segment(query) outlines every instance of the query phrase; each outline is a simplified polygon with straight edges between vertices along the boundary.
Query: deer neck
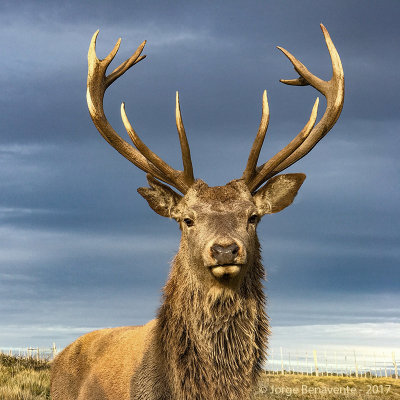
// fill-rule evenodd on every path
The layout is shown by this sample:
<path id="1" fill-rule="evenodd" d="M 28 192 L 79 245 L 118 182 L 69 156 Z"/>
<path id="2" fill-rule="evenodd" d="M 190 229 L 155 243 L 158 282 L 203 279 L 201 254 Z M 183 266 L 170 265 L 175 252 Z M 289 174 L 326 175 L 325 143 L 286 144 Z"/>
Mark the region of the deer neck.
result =
<path id="1" fill-rule="evenodd" d="M 257 255 L 240 287 L 234 290 L 216 285 L 208 285 L 198 281 L 191 271 L 194 269 L 181 246 L 173 264 L 170 277 L 164 289 L 164 302 L 159 311 L 158 327 L 159 343 L 170 373 L 170 386 L 179 392 L 173 398 L 181 399 L 220 398 L 232 400 L 249 398 L 252 387 L 261 369 L 268 332 L 268 321 L 264 310 L 265 298 L 262 288 L 263 268 L 260 261 L 258 245 L 256 251 Z"/>

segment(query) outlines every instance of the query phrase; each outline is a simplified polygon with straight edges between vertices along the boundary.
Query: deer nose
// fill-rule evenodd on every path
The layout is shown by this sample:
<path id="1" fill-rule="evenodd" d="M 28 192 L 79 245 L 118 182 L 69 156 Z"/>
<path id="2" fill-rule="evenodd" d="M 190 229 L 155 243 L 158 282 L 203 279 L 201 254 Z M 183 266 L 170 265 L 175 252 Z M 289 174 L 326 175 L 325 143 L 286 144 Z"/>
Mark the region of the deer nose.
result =
<path id="1" fill-rule="evenodd" d="M 222 265 L 233 264 L 239 252 L 239 246 L 235 243 L 230 243 L 232 244 L 224 245 L 214 244 L 211 248 L 212 257 L 216 260 L 219 265 Z"/>

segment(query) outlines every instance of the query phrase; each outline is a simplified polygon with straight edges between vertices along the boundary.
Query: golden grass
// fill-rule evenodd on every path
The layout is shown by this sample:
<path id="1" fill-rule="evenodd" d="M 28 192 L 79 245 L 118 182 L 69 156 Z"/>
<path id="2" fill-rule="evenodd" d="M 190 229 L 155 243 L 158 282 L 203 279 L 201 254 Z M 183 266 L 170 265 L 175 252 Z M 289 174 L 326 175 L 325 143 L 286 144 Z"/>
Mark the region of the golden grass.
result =
<path id="1" fill-rule="evenodd" d="M 286 399 L 295 400 L 299 399 L 304 400 L 392 400 L 400 400 L 400 380 L 389 378 L 363 378 L 332 376 L 323 376 L 287 375 L 271 375 L 263 374 L 259 381 L 258 388 L 256 391 L 255 399 L 262 400 L 266 399 L 273 400 L 281 400 Z"/>
<path id="2" fill-rule="evenodd" d="M 39 400 L 50 399 L 50 378 L 49 363 L 46 361 L 38 361 L 31 359 L 26 359 L 15 357 L 0 355 L 0 400 Z"/>
<path id="3" fill-rule="evenodd" d="M 365 400 L 400 400 L 400 379 L 384 378 L 363 378 L 332 376 L 322 376 L 318 377 L 301 375 L 272 375 L 262 374 L 253 399 L 262 400 Z M 50 399 L 50 363 L 46 361 L 40 361 L 0 355 L 0 400 L 41 400 Z"/>

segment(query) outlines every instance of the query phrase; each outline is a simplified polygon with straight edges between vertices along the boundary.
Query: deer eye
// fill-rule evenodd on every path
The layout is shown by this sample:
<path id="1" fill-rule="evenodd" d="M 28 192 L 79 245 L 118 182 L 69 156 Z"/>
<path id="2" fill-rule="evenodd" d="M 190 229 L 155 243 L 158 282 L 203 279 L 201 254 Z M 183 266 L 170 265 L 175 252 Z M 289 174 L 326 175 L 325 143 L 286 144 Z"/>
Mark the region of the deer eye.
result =
<path id="1" fill-rule="evenodd" d="M 194 221 L 193 220 L 189 218 L 186 218 L 182 221 L 189 227 L 190 227 L 194 225 Z"/>
<path id="2" fill-rule="evenodd" d="M 250 216 L 248 220 L 249 223 L 252 224 L 256 224 L 258 221 L 258 215 L 254 214 Z"/>

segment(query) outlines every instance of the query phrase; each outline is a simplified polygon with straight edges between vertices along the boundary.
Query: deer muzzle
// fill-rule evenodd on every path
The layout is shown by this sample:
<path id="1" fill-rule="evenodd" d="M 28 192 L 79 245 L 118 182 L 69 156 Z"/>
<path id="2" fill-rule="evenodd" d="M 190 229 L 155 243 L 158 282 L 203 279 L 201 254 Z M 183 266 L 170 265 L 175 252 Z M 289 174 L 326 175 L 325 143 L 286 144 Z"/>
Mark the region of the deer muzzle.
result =
<path id="1" fill-rule="evenodd" d="M 211 247 L 211 252 L 212 256 L 217 262 L 217 264 L 222 265 L 227 265 L 234 264 L 239 252 L 239 246 L 235 243 L 233 243 L 228 245 L 224 246 L 223 245 L 215 244 Z"/>
<path id="2" fill-rule="evenodd" d="M 239 274 L 241 267 L 246 261 L 245 251 L 242 244 L 233 241 L 227 241 L 215 242 L 210 245 L 206 264 L 209 266 L 211 272 L 215 277 L 220 278 L 226 276 L 234 277 Z"/>

